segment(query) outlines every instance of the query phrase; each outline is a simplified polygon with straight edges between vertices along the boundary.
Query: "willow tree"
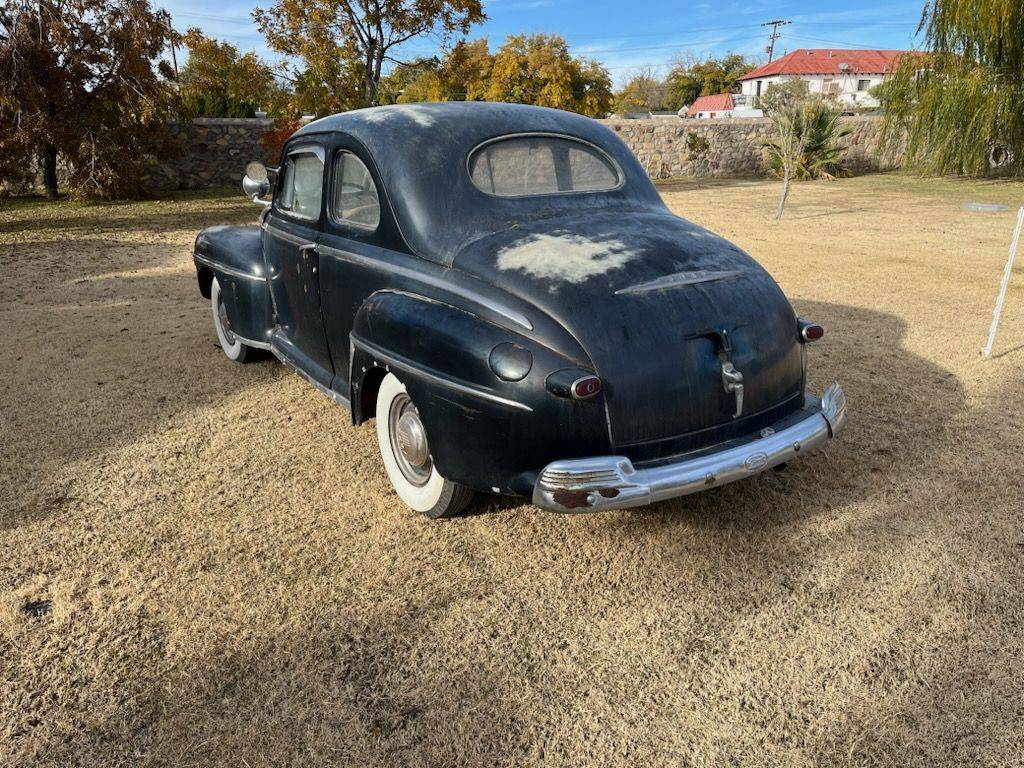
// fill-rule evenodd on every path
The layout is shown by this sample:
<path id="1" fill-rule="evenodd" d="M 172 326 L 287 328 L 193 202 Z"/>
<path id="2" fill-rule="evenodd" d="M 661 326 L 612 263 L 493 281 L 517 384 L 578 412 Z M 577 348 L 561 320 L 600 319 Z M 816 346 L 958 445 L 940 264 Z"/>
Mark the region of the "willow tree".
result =
<path id="1" fill-rule="evenodd" d="M 1021 0 L 932 0 L 926 7 L 918 30 L 925 35 L 927 52 L 903 57 L 892 77 L 879 92 L 887 114 L 885 136 L 890 147 L 906 138 L 906 162 L 930 172 L 982 175 L 995 170 L 1021 175 L 1024 171 L 1024 4 Z"/>

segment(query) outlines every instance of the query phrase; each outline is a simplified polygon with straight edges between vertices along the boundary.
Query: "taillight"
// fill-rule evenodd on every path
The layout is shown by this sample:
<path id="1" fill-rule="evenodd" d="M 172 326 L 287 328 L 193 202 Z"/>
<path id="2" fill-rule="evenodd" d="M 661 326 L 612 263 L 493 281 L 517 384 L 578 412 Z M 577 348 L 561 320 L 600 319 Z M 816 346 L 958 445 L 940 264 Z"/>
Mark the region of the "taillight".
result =
<path id="1" fill-rule="evenodd" d="M 824 336 L 825 331 L 823 327 L 815 323 L 802 319 L 798 321 L 800 341 L 805 342 L 811 342 L 819 340 Z"/>
<path id="2" fill-rule="evenodd" d="M 545 382 L 546 388 L 556 396 L 580 400 L 590 399 L 600 393 L 602 389 L 602 381 L 598 376 L 584 369 L 570 368 L 557 371 L 549 375 Z"/>
<path id="3" fill-rule="evenodd" d="M 596 396 L 601 390 L 601 381 L 599 377 L 591 375 L 579 379 L 573 382 L 571 389 L 573 398 L 581 400 Z"/>

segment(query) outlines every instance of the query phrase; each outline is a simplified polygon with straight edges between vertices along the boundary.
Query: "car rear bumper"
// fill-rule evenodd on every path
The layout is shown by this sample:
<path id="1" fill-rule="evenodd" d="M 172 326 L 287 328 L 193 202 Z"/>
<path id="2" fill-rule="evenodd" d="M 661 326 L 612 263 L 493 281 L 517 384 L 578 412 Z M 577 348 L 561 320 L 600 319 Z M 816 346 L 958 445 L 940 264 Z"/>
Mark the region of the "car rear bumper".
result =
<path id="1" fill-rule="evenodd" d="M 637 469 L 625 456 L 608 456 L 557 461 L 548 464 L 541 472 L 534 487 L 533 504 L 547 510 L 572 513 L 635 507 L 704 490 L 748 477 L 801 456 L 838 435 L 847 422 L 846 397 L 838 383 L 834 383 L 826 391 L 822 399 L 811 398 L 796 420 L 789 418 L 761 431 L 759 436 L 745 441 L 729 443 L 723 449 L 680 461 Z"/>

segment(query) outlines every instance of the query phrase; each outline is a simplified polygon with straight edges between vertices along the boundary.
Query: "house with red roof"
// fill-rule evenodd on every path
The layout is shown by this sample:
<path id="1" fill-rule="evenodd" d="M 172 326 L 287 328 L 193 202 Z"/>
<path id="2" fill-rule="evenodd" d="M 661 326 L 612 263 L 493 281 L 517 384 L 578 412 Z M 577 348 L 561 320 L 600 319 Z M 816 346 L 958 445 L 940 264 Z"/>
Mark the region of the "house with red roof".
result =
<path id="1" fill-rule="evenodd" d="M 907 51 L 891 50 L 797 49 L 776 60 L 755 69 L 741 77 L 741 103 L 755 103 L 771 84 L 794 78 L 806 80 L 812 93 L 835 97 L 841 104 L 852 107 L 877 107 L 879 102 L 870 95 L 870 89 L 880 84 L 891 75 L 900 57 L 912 53 Z"/>
<path id="2" fill-rule="evenodd" d="M 708 119 L 734 117 L 759 117 L 764 115 L 761 110 L 752 108 L 750 104 L 744 103 L 743 98 L 738 94 L 723 93 L 698 97 L 693 104 L 683 107 L 677 114 L 681 117 Z"/>
<path id="3" fill-rule="evenodd" d="M 686 110 L 686 116 L 693 118 L 708 118 L 731 117 L 735 106 L 732 95 L 728 93 L 718 94 L 698 97 Z"/>

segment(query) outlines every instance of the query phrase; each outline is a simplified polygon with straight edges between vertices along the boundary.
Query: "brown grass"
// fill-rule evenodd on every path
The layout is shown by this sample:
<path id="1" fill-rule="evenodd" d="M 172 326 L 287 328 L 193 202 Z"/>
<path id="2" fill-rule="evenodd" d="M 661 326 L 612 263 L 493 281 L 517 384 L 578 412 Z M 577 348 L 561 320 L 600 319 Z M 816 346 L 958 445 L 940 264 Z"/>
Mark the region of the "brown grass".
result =
<path id="1" fill-rule="evenodd" d="M 18 766 L 765 765 L 1024 765 L 1024 482 L 1024 263 L 1017 268 L 994 361 L 979 361 L 1012 225 L 1012 214 L 964 213 L 962 200 L 1022 202 L 1024 186 L 877 177 L 795 186 L 783 224 L 770 224 L 778 184 L 747 182 L 663 185 L 672 209 L 734 240 L 766 264 L 801 312 L 828 326 L 826 341 L 811 352 L 813 388 L 841 379 L 853 416 L 843 440 L 789 470 L 640 511 L 563 518 L 510 501 L 485 501 L 478 516 L 432 523 L 404 509 L 385 482 L 371 426 L 347 427 L 343 412 L 273 361 L 238 367 L 223 359 L 191 274 L 190 245 L 196 229 L 220 220 L 250 220 L 256 211 L 234 194 L 97 206 L 8 203 L 0 215 L 0 315 L 6 341 L 0 455 L 0 766 Z"/>

